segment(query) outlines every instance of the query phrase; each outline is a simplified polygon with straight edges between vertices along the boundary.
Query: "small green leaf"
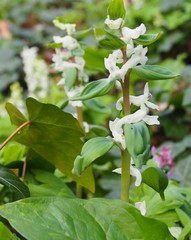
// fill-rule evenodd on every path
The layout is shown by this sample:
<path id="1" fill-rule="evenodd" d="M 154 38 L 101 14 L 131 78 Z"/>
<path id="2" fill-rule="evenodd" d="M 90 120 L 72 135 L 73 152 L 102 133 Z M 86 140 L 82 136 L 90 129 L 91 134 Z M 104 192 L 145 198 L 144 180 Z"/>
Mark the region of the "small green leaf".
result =
<path id="1" fill-rule="evenodd" d="M 179 75 L 169 70 L 158 65 L 140 65 L 142 66 L 137 66 L 133 68 L 132 67 L 132 71 L 140 77 L 147 80 L 165 80 L 175 78 L 179 76 Z"/>
<path id="2" fill-rule="evenodd" d="M 164 191 L 168 185 L 168 178 L 164 172 L 159 168 L 155 167 L 147 167 L 142 173 L 142 181 L 149 186 L 159 193 L 160 195 L 163 200 L 165 199 L 164 192 Z"/>
<path id="3" fill-rule="evenodd" d="M 5 107 L 10 116 L 11 123 L 12 123 L 18 126 L 23 124 L 23 123 L 27 121 L 25 117 L 14 105 L 10 103 L 6 103 L 6 106 Z"/>
<path id="4" fill-rule="evenodd" d="M 149 45 L 153 43 L 159 39 L 162 35 L 164 33 L 160 32 L 156 34 L 144 34 L 139 37 L 140 38 L 133 40 L 138 44 L 140 44 L 144 46 Z"/>
<path id="5" fill-rule="evenodd" d="M 85 37 L 90 33 L 92 33 L 90 32 L 94 29 L 90 28 L 87 28 L 89 29 L 86 29 L 79 31 L 74 32 L 72 35 L 74 38 L 81 39 Z"/>
<path id="6" fill-rule="evenodd" d="M 110 4 L 109 5 L 108 10 L 108 14 L 112 20 L 115 20 L 119 18 L 124 18 L 126 13 L 126 11 L 124 5 L 124 1 L 122 0 L 112 0 Z"/>
<path id="7" fill-rule="evenodd" d="M 126 43 L 123 41 L 117 36 L 112 34 L 101 28 L 94 28 L 94 33 L 95 37 L 98 42 L 98 43 L 102 48 L 110 50 L 114 50 L 118 49 L 123 48 L 126 46 Z"/>
<path id="8" fill-rule="evenodd" d="M 77 77 L 77 69 L 75 68 L 70 68 L 68 69 L 64 72 L 65 84 L 68 90 L 70 90 L 75 84 Z"/>
<path id="9" fill-rule="evenodd" d="M 130 154 L 134 161 L 135 165 L 139 168 L 141 168 L 143 164 L 145 164 L 148 159 L 149 159 L 150 149 L 150 134 L 148 129 L 146 125 L 143 121 L 140 122 L 132 124 L 125 124 L 124 127 L 124 131 L 126 146 Z"/>
<path id="10" fill-rule="evenodd" d="M 92 111 L 93 111 L 106 114 L 111 114 L 111 108 L 102 103 L 101 100 L 100 100 L 96 98 L 92 99 L 90 99 L 83 102 L 86 107 Z"/>
<path id="11" fill-rule="evenodd" d="M 73 101 L 80 100 L 85 100 L 97 97 L 102 96 L 106 94 L 114 87 L 115 81 L 110 79 L 100 79 L 102 80 L 97 80 L 89 83 L 86 85 L 81 93 L 69 99 Z"/>
<path id="12" fill-rule="evenodd" d="M 74 164 L 73 173 L 79 176 L 91 163 L 101 156 L 102 156 L 110 150 L 114 144 L 114 143 L 111 137 L 106 137 L 108 138 L 102 137 L 97 137 L 87 141 L 84 145 L 81 152 L 81 155 L 76 158 L 74 162 Z"/>
<path id="13" fill-rule="evenodd" d="M 173 240 L 166 225 L 163 223 L 154 219 L 143 217 L 137 209 L 131 205 L 120 200 L 102 199 L 101 198 L 88 200 L 76 199 L 71 199 L 59 197 L 45 197 L 41 198 L 31 198 L 7 204 L 0 207 L 0 214 L 3 218 L 7 219 L 13 228 L 28 240 L 38 240 L 45 239 L 46 234 L 46 240 L 92 240 L 96 239 L 103 240 L 125 240 L 129 239 L 162 240 Z"/>
<path id="14" fill-rule="evenodd" d="M 1 165 L 0 168 L 0 183 L 6 186 L 10 189 L 15 192 L 18 198 L 18 199 L 23 198 L 29 197 L 30 195 L 28 187 L 14 174 L 14 172 L 6 168 Z"/>
<path id="15" fill-rule="evenodd" d="M 84 55 L 85 51 L 81 48 L 77 48 L 75 49 L 74 49 L 71 51 L 73 56 L 77 56 L 82 57 Z"/>

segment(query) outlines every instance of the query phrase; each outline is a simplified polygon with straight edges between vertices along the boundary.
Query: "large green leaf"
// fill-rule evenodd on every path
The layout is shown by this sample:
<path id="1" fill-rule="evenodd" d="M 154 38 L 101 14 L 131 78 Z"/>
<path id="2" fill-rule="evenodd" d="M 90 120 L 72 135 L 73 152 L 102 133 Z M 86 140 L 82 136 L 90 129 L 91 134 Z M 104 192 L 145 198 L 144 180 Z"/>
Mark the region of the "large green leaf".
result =
<path id="1" fill-rule="evenodd" d="M 84 145 L 81 152 L 81 155 L 77 156 L 77 157 L 74 162 L 74 164 L 73 173 L 79 176 L 80 175 L 81 175 L 84 170 L 94 161 L 101 156 L 102 156 L 110 150 L 114 144 L 114 143 L 111 137 L 95 137 L 97 138 L 93 138 L 87 141 Z"/>
<path id="2" fill-rule="evenodd" d="M 120 18 L 124 18 L 126 13 L 126 11 L 124 5 L 124 1 L 122 0 L 112 0 L 108 8 L 108 14 L 112 20 L 114 20 Z"/>
<path id="3" fill-rule="evenodd" d="M 32 198 L 8 204 L 0 207 L 0 215 L 8 220 L 12 227 L 28 240 L 40 240 L 46 238 L 46 240 L 72 240 L 76 239 L 83 240 L 93 240 L 97 239 L 102 240 L 128 240 L 132 239 L 147 240 L 155 239 L 160 240 L 173 240 L 166 225 L 153 219 L 146 218 L 141 215 L 139 211 L 129 204 L 119 200 L 97 199 L 86 200 L 61 198 L 57 197 L 51 197 L 47 198 Z"/>
<path id="4" fill-rule="evenodd" d="M 91 82 L 86 85 L 81 93 L 71 98 L 70 100 L 76 101 L 77 100 L 85 100 L 97 97 L 102 96 L 106 94 L 114 87 L 115 81 L 110 79 L 102 79 L 98 80 Z"/>
<path id="5" fill-rule="evenodd" d="M 14 192 L 18 198 L 18 199 L 23 198 L 29 197 L 30 195 L 28 187 L 14 174 L 14 172 L 6 168 L 1 165 L 0 168 L 0 183 L 6 186 Z"/>
<path id="6" fill-rule="evenodd" d="M 21 130 L 19 135 L 18 133 L 14 140 L 29 147 L 44 158 L 51 163 L 60 170 L 67 176 L 78 182 L 78 183 L 92 191 L 94 191 L 94 181 L 91 169 L 86 170 L 80 178 L 72 174 L 73 163 L 75 158 L 80 152 L 82 145 L 81 137 L 83 136 L 83 132 L 79 125 L 78 121 L 70 114 L 64 112 L 56 106 L 49 104 L 44 104 L 39 102 L 32 98 L 28 98 L 26 102 L 27 107 L 29 115 L 30 124 Z M 6 108 L 11 118 L 12 118 L 12 105 L 9 103 Z M 18 122 L 17 119 L 11 122 L 15 123 L 14 124 L 18 126 Z"/>
<path id="7" fill-rule="evenodd" d="M 17 240 L 19 239 L 15 236 L 17 235 L 12 234 L 10 230 L 1 222 L 0 223 L 0 239 L 3 240 Z"/>
<path id="8" fill-rule="evenodd" d="M 165 198 L 164 195 L 164 191 L 168 185 L 168 177 L 166 175 L 160 168 L 156 167 L 147 167 L 142 173 L 142 181 L 149 186 L 159 193 L 161 197 L 164 201 Z"/>
<path id="9" fill-rule="evenodd" d="M 140 65 L 142 66 L 137 66 L 133 68 L 132 67 L 132 71 L 138 75 L 140 77 L 147 80 L 163 80 L 172 79 L 178 77 L 179 75 L 161 66 L 157 65 Z"/>

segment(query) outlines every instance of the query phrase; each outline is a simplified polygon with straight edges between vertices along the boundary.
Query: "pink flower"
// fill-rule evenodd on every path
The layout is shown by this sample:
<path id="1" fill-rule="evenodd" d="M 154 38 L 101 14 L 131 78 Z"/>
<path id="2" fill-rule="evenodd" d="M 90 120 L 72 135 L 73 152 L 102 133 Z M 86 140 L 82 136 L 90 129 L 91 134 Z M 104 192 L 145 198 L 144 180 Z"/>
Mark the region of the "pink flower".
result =
<path id="1" fill-rule="evenodd" d="M 171 149 L 164 146 L 165 147 L 161 147 L 159 151 L 157 151 L 156 147 L 152 146 L 151 151 L 151 152 L 153 156 L 153 160 L 156 161 L 156 162 L 160 168 L 164 170 L 164 172 L 166 172 L 168 176 L 172 176 L 173 174 L 174 168 L 174 164 L 171 155 Z"/>

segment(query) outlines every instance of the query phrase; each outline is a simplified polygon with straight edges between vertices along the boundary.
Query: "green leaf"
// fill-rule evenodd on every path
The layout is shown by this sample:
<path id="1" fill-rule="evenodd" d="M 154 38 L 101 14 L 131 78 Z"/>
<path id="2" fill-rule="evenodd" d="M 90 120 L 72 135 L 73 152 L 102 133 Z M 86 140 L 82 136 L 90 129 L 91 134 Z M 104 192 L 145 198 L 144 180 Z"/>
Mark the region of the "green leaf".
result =
<path id="1" fill-rule="evenodd" d="M 65 85 L 69 91 L 73 86 L 74 86 L 77 78 L 77 69 L 75 68 L 71 68 L 67 69 L 64 73 L 65 83 Z"/>
<path id="2" fill-rule="evenodd" d="M 5 107 L 7 111 L 9 114 L 11 122 L 12 123 L 18 126 L 23 124 L 23 123 L 27 121 L 27 120 L 23 114 L 12 104 L 10 103 L 6 103 L 6 106 Z"/>
<path id="3" fill-rule="evenodd" d="M 81 185 L 87 188 L 92 191 L 94 191 L 94 179 L 90 168 L 85 171 L 84 172 L 81 177 L 76 177 L 78 176 L 72 174 L 73 163 L 77 155 L 79 154 L 83 144 L 81 138 L 83 135 L 83 131 L 79 125 L 78 121 L 70 114 L 64 112 L 56 106 L 49 104 L 44 104 L 39 102 L 32 98 L 27 98 L 26 103 L 27 107 L 29 116 L 30 124 L 21 130 L 19 135 L 18 133 L 15 139 L 16 141 L 27 146 L 33 150 L 56 167 L 61 171 L 67 176 L 76 181 Z M 17 125 L 17 121 L 12 122 Z M 12 112 L 9 112 L 10 117 L 11 116 Z"/>
<path id="4" fill-rule="evenodd" d="M 87 36 L 88 34 L 89 36 L 89 32 L 90 34 L 93 29 L 91 28 L 87 28 L 89 29 L 86 29 L 79 31 L 74 32 L 72 35 L 74 38 L 81 39 Z"/>
<path id="5" fill-rule="evenodd" d="M 56 48 L 62 48 L 62 43 L 58 43 L 52 42 L 54 43 L 48 43 L 47 42 L 46 47 L 55 49 Z"/>
<path id="6" fill-rule="evenodd" d="M 54 196 L 60 196 L 65 197 L 74 198 L 74 195 L 67 185 L 65 184 L 63 180 L 55 176 L 53 173 L 45 171 L 39 170 L 34 170 L 32 171 L 35 176 L 35 179 L 40 183 L 38 184 L 33 184 L 31 183 L 28 185 L 30 190 L 31 196 L 31 197 Z"/>
<path id="7" fill-rule="evenodd" d="M 81 93 L 71 98 L 70 99 L 70 100 L 75 101 L 81 100 L 85 100 L 97 97 L 102 96 L 106 94 L 113 89 L 115 82 L 114 80 L 106 79 L 100 79 L 102 80 L 97 80 L 89 83 L 85 86 Z"/>
<path id="8" fill-rule="evenodd" d="M 0 168 L 0 183 L 6 186 L 14 192 L 15 192 L 18 198 L 18 199 L 23 198 L 29 197 L 30 195 L 28 187 L 14 174 L 14 172 L 6 168 L 1 165 Z"/>
<path id="9" fill-rule="evenodd" d="M 135 73 L 140 77 L 147 80 L 165 80 L 175 78 L 179 76 L 179 75 L 169 70 L 158 65 L 140 65 L 142 66 L 137 66 L 131 69 Z"/>
<path id="10" fill-rule="evenodd" d="M 126 43 L 123 41 L 117 36 L 112 34 L 101 28 L 94 28 L 94 33 L 95 37 L 98 42 L 98 43 L 102 48 L 110 50 L 114 50 L 118 49 L 123 48 L 126 46 Z"/>
<path id="11" fill-rule="evenodd" d="M 161 197 L 164 201 L 164 198 L 165 200 L 164 191 L 168 185 L 168 178 L 164 172 L 159 168 L 155 167 L 147 167 L 142 173 L 142 181 L 149 186 L 159 193 Z"/>
<path id="12" fill-rule="evenodd" d="M 149 158 L 150 150 L 150 134 L 148 129 L 146 125 L 143 121 L 140 122 L 132 124 L 125 124 L 124 127 L 124 132 L 126 145 L 129 152 L 135 164 L 138 168 L 141 168 L 146 162 Z"/>
<path id="13" fill-rule="evenodd" d="M 87 141 L 84 145 L 81 152 L 81 155 L 77 156 L 77 157 L 74 162 L 74 164 L 73 173 L 79 176 L 80 175 L 81 175 L 84 170 L 94 161 L 101 156 L 102 156 L 110 150 L 114 144 L 114 143 L 111 137 L 106 138 L 104 137 L 97 137 Z"/>
<path id="14" fill-rule="evenodd" d="M 140 44 L 144 46 L 149 45 L 153 43 L 159 39 L 162 35 L 164 33 L 160 32 L 156 34 L 144 34 L 139 37 L 140 38 L 133 40 L 138 44 Z"/>
<path id="15" fill-rule="evenodd" d="M 120 18 L 124 18 L 126 13 L 126 11 L 124 5 L 124 1 L 122 0 L 112 0 L 110 4 L 109 5 L 108 10 L 108 14 L 110 17 L 110 19 L 114 20 Z"/>
<path id="16" fill-rule="evenodd" d="M 101 113 L 107 114 L 111 114 L 111 108 L 107 106 L 101 102 L 101 99 L 93 98 L 95 99 L 90 99 L 83 102 L 84 104 L 89 110 Z"/>
<path id="17" fill-rule="evenodd" d="M 84 200 L 80 199 L 71 199 L 55 197 L 43 198 L 32 198 L 4 205 L 0 207 L 0 215 L 8 220 L 12 227 L 28 240 L 44 239 L 45 234 L 46 236 L 46 240 L 68 240 L 73 239 L 92 240 L 96 239 L 103 240 L 107 239 L 112 240 L 143 239 L 148 240 L 152 239 L 163 240 L 173 240 L 166 225 L 156 220 L 147 218 L 142 216 L 139 211 L 129 204 L 119 200 L 99 199 Z"/>
<path id="18" fill-rule="evenodd" d="M 3 154 L 4 165 L 6 165 L 12 162 L 17 161 L 21 161 L 24 155 L 25 151 L 25 147 L 23 145 L 16 143 L 12 144 L 10 144 L 5 146 Z"/>
<path id="19" fill-rule="evenodd" d="M 15 236 L 17 235 L 12 234 L 10 230 L 1 222 L 0 223 L 0 239 L 5 240 L 17 240 L 19 239 Z"/>
<path id="20" fill-rule="evenodd" d="M 75 49 L 74 49 L 71 51 L 73 56 L 77 56 L 82 57 L 84 55 L 85 51 L 81 48 L 77 48 Z"/>

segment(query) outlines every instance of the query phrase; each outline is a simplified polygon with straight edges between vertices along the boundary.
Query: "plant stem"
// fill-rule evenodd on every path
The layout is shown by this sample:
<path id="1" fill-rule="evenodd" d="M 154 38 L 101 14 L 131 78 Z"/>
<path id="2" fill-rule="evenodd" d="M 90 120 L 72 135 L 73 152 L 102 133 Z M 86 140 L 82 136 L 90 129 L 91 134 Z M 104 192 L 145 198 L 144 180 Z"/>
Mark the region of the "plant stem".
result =
<path id="1" fill-rule="evenodd" d="M 23 128 L 31 123 L 31 121 L 30 120 L 25 122 L 17 128 L 5 141 L 0 145 L 0 150 L 2 150 L 4 146 L 6 146 L 7 143 L 11 140 L 12 140 L 12 138 L 16 136 L 19 132 L 22 128 L 23 130 Z"/>
<path id="2" fill-rule="evenodd" d="M 27 165 L 26 158 L 23 162 L 22 174 L 21 178 L 24 179 L 25 178 L 26 168 Z"/>
<path id="3" fill-rule="evenodd" d="M 84 129 L 83 122 L 83 115 L 82 108 L 80 107 L 76 107 L 77 118 L 80 125 L 82 129 Z M 81 185 L 77 183 L 76 184 L 76 195 L 78 198 L 82 198 L 82 194 L 83 190 L 81 189 L 83 189 Z"/>
<path id="4" fill-rule="evenodd" d="M 125 150 L 121 150 L 122 160 L 121 180 L 121 200 L 124 201 L 128 202 L 129 201 L 129 197 L 130 179 L 130 155 L 127 150 L 126 148 Z M 124 114 L 125 116 L 129 114 L 130 114 L 130 96 L 129 92 L 130 78 L 130 69 L 126 74 L 124 80 L 124 81 L 122 84 L 123 99 L 124 109 Z M 124 64 L 127 62 L 126 49 L 122 49 Z"/>
<path id="5" fill-rule="evenodd" d="M 122 164 L 121 181 L 121 200 L 124 201 L 128 202 L 129 200 L 129 195 L 130 179 L 130 156 L 127 150 L 121 150 L 122 160 Z"/>

